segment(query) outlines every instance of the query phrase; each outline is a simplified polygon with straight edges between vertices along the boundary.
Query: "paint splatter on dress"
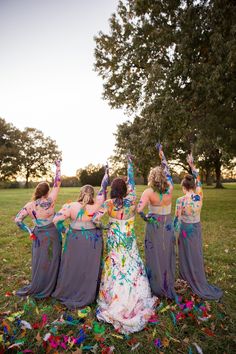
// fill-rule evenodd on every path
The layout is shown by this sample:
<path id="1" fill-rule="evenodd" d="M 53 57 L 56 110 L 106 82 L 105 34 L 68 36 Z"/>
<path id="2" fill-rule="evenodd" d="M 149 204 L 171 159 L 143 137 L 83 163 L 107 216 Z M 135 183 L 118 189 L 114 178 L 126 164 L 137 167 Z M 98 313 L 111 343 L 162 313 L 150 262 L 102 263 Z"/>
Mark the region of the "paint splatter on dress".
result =
<path id="1" fill-rule="evenodd" d="M 60 185 L 60 167 L 58 164 L 53 189 L 47 198 L 43 197 L 35 201 L 29 202 L 25 206 L 17 215 L 15 219 L 16 224 L 23 230 L 28 232 L 33 240 L 32 243 L 32 279 L 31 284 L 22 288 L 15 293 L 19 296 L 26 296 L 30 295 L 37 298 L 44 298 L 50 296 L 55 287 L 57 279 L 61 254 L 61 236 L 52 222 L 55 213 L 54 208 Z M 35 226 L 32 231 L 23 221 L 27 216 L 31 217 Z"/>
<path id="2" fill-rule="evenodd" d="M 108 176 L 106 173 L 103 179 L 101 188 L 93 205 L 87 205 L 83 209 L 81 203 L 77 202 L 68 203 L 58 212 L 53 220 L 59 230 L 64 231 L 65 227 L 63 223 L 66 219 L 70 220 L 69 228 L 66 233 L 66 238 L 64 246 L 58 279 L 55 291 L 53 292 L 52 296 L 61 301 L 67 308 L 72 309 L 81 308 L 94 302 L 97 295 L 101 276 L 101 259 L 103 248 L 103 244 L 102 231 L 94 225 L 91 221 L 93 215 L 101 206 L 105 199 L 108 182 Z"/>
<path id="3" fill-rule="evenodd" d="M 193 292 L 203 299 L 216 300 L 220 299 L 223 294 L 222 290 L 215 286 L 209 284 L 207 281 L 204 268 L 204 264 L 202 246 L 202 234 L 200 216 L 203 199 L 203 193 L 200 178 L 197 171 L 193 165 L 192 172 L 195 179 L 196 187 L 195 193 L 191 192 L 187 192 L 186 195 L 177 199 L 174 224 L 176 230 L 179 234 L 178 245 L 179 243 L 179 269 L 181 278 L 188 282 Z"/>
<path id="4" fill-rule="evenodd" d="M 154 314 L 155 298 L 151 297 L 151 291 L 143 262 L 139 254 L 134 228 L 134 222 L 135 204 L 136 196 L 134 188 L 133 167 L 131 161 L 129 161 L 128 168 L 128 180 L 129 192 L 122 205 L 115 199 L 107 200 L 94 218 L 95 220 L 101 218 L 107 211 L 110 217 L 109 220 L 110 225 L 107 236 L 107 254 L 104 263 L 98 301 L 97 316 L 98 320 L 104 321 L 112 324 L 117 331 L 128 334 L 142 330 L 146 325 L 150 317 Z"/>
<path id="5" fill-rule="evenodd" d="M 175 300 L 176 294 L 174 287 L 175 281 L 176 257 L 175 246 L 176 244 L 174 232 L 172 225 L 171 208 L 171 204 L 173 187 L 173 183 L 169 168 L 163 152 L 160 154 L 163 170 L 167 178 L 168 186 L 166 192 L 162 195 L 151 188 L 149 188 L 143 192 L 138 207 L 138 211 L 141 216 L 146 221 L 145 238 L 145 247 L 146 269 L 153 294 L 159 297 L 163 297 Z M 149 211 L 148 216 L 144 215 L 143 210 L 148 204 Z"/>

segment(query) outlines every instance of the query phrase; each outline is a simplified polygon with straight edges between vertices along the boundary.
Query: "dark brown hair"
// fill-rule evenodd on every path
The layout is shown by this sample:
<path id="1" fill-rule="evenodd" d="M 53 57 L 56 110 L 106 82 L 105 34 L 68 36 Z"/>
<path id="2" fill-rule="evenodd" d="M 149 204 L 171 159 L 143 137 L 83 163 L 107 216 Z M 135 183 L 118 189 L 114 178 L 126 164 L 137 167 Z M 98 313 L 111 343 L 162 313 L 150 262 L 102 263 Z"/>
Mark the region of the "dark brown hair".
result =
<path id="1" fill-rule="evenodd" d="M 125 180 L 121 178 L 116 178 L 112 181 L 111 185 L 111 189 L 110 196 L 112 199 L 115 198 L 122 199 L 126 196 L 127 192 L 127 186 Z"/>
<path id="2" fill-rule="evenodd" d="M 50 189 L 49 184 L 46 182 L 40 182 L 36 187 L 32 197 L 33 201 L 34 200 L 40 199 L 41 197 L 46 196 Z"/>
<path id="3" fill-rule="evenodd" d="M 187 192 L 188 191 L 193 189 L 194 190 L 196 186 L 195 187 L 195 182 L 194 178 L 191 174 L 187 174 L 187 176 L 186 174 L 183 180 L 182 179 L 181 185 L 186 188 Z"/>
<path id="4" fill-rule="evenodd" d="M 89 205 L 94 204 L 94 188 L 90 185 L 84 185 L 81 189 L 79 194 L 78 201 L 79 202 L 82 204 L 82 208 L 84 209 L 88 203 Z"/>

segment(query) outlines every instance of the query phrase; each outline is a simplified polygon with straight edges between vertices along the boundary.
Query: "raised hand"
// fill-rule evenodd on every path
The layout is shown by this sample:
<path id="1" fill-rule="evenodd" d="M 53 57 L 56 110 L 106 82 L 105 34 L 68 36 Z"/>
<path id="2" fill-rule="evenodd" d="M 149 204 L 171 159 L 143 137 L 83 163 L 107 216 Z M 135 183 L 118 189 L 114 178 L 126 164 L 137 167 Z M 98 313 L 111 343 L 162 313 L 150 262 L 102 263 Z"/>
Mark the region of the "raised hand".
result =
<path id="1" fill-rule="evenodd" d="M 105 170 L 103 178 L 101 183 L 101 187 L 99 191 L 98 192 L 97 197 L 101 197 L 101 196 L 103 197 L 103 201 L 101 202 L 104 202 L 107 197 L 107 188 L 109 184 L 109 167 L 107 162 L 105 166 Z"/>
<path id="2" fill-rule="evenodd" d="M 160 158 L 162 159 L 164 155 L 162 144 L 159 142 L 156 144 L 156 149 L 158 150 Z"/>
<path id="3" fill-rule="evenodd" d="M 167 178 L 168 184 L 173 187 L 173 181 L 170 172 L 168 164 L 164 154 L 162 145 L 159 141 L 156 145 L 156 148 L 159 152 L 159 156 L 161 160 L 161 165 L 165 174 Z"/>
<path id="4" fill-rule="evenodd" d="M 108 161 L 105 166 L 105 173 L 108 177 L 109 175 L 109 168 Z"/>
<path id="5" fill-rule="evenodd" d="M 126 155 L 127 160 L 130 162 L 132 162 L 134 156 L 132 155 L 130 151 L 128 151 Z"/>
<path id="6" fill-rule="evenodd" d="M 61 173 L 60 169 L 61 165 L 61 159 L 60 161 L 59 159 L 55 161 L 56 171 L 56 172 L 54 180 L 54 185 L 52 186 L 56 187 L 59 187 L 61 182 Z"/>
<path id="7" fill-rule="evenodd" d="M 155 147 L 156 147 L 156 148 L 159 152 L 162 151 L 162 144 L 159 142 L 158 142 Z"/>
<path id="8" fill-rule="evenodd" d="M 191 153 L 187 155 L 187 159 L 186 159 L 188 163 L 191 168 L 194 166 L 194 161 L 192 153 Z"/>
<path id="9" fill-rule="evenodd" d="M 60 161 L 59 159 L 55 161 L 55 164 L 57 168 L 60 168 L 61 164 L 61 159 Z"/>

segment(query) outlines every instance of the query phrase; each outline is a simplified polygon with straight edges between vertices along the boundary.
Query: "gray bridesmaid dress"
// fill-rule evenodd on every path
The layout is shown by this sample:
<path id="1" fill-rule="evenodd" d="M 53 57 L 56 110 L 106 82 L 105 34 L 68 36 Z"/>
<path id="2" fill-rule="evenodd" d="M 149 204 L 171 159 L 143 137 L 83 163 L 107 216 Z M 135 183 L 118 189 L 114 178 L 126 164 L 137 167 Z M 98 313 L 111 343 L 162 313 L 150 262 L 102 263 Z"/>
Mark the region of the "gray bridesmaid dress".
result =
<path id="1" fill-rule="evenodd" d="M 72 229 L 71 227 L 67 233 L 62 256 L 59 274 L 56 289 L 51 296 L 61 301 L 67 308 L 72 310 L 77 308 L 81 308 L 94 302 L 98 292 L 98 287 L 100 283 L 101 273 L 101 259 L 103 248 L 103 244 L 102 231 L 94 226 L 93 222 L 80 222 L 81 226 L 81 229 Z"/>
<path id="2" fill-rule="evenodd" d="M 175 237 L 172 225 L 172 221 L 171 214 L 166 215 L 162 215 L 151 213 L 147 214 L 157 221 L 155 222 L 147 222 L 145 236 L 145 246 L 146 268 L 147 273 L 152 291 L 154 295 L 171 299 L 175 299 L 176 293 L 174 288 L 175 280 L 175 263 L 176 259 L 175 248 Z M 150 206 L 152 212 L 155 207 Z"/>
<path id="3" fill-rule="evenodd" d="M 53 223 L 50 223 L 49 225 L 38 227 L 40 226 L 36 226 L 33 231 L 37 239 L 32 241 L 32 279 L 31 284 L 20 289 L 15 293 L 19 296 L 26 296 L 30 295 L 36 298 L 42 298 L 49 297 L 55 288 L 59 269 L 61 253 L 61 236 Z"/>
<path id="4" fill-rule="evenodd" d="M 186 223 L 181 221 L 180 227 L 179 242 L 179 265 L 180 277 L 186 281 L 187 281 L 193 292 L 203 299 L 218 300 L 222 297 L 223 293 L 221 289 L 215 286 L 211 285 L 207 282 L 205 274 L 203 257 L 202 246 L 202 237 L 201 224 L 200 222 L 194 223 Z"/>

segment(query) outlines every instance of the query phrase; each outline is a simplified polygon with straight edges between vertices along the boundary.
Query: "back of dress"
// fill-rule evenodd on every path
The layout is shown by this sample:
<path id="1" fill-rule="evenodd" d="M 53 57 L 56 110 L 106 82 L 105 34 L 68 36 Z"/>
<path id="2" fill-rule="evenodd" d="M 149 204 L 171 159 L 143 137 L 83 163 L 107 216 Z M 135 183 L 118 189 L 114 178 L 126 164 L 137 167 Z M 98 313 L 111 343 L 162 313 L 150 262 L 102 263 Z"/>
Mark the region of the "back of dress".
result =
<path id="1" fill-rule="evenodd" d="M 95 216 L 94 220 L 101 218 L 107 212 L 109 216 L 109 227 L 107 237 L 107 254 L 104 260 L 104 264 L 98 301 L 97 319 L 112 323 L 116 330 L 126 334 L 138 331 L 145 327 L 150 316 L 154 315 L 154 309 L 155 299 L 151 297 L 151 293 L 144 265 L 138 251 L 134 229 L 134 223 L 135 205 L 136 197 L 134 181 L 133 166 L 132 162 L 129 158 L 128 163 L 128 192 L 125 198 L 115 198 L 107 200 L 99 211 Z"/>

